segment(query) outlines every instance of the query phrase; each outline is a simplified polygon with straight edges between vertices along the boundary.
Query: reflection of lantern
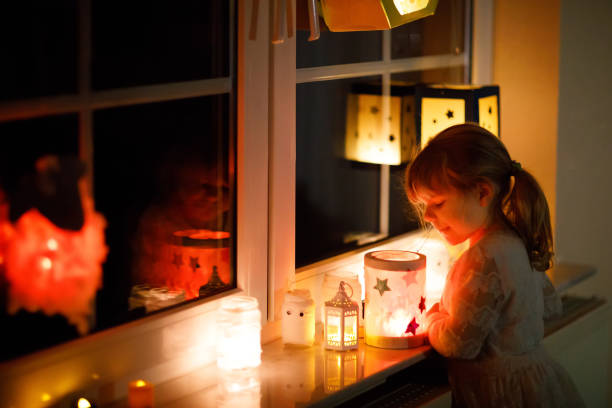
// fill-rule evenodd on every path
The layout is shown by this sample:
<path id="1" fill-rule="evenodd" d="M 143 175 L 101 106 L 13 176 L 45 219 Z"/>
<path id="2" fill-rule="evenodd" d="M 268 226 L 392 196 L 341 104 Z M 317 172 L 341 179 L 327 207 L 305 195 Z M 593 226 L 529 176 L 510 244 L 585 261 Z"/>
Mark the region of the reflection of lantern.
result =
<path id="1" fill-rule="evenodd" d="M 417 130 L 420 137 L 420 146 L 424 147 L 431 138 L 443 130 L 451 126 L 468 122 L 478 123 L 482 127 L 499 137 L 500 133 L 499 120 L 499 87 L 495 85 L 487 86 L 461 85 L 431 85 L 417 87 L 416 98 Z"/>
<path id="2" fill-rule="evenodd" d="M 199 296 L 200 288 L 208 283 L 212 276 L 215 269 L 222 283 L 229 285 L 231 280 L 229 246 L 230 232 L 220 231 L 198 230 L 184 230 L 173 233 L 173 243 L 168 247 L 166 252 L 160 255 L 163 260 L 163 277 L 157 277 L 163 284 L 173 290 L 185 290 L 187 300 Z"/>
<path id="3" fill-rule="evenodd" d="M 365 342 L 369 345 L 386 348 L 407 348 L 422 345 L 424 340 L 424 332 L 422 328 L 423 315 L 426 309 L 425 302 L 426 261 L 425 255 L 413 252 L 390 250 L 369 252 L 365 256 L 365 285 L 366 289 L 365 312 Z"/>
<path id="4" fill-rule="evenodd" d="M 356 383 L 358 375 L 358 351 L 349 351 L 341 353 L 337 352 L 329 351 L 325 353 L 324 376 L 324 389 L 326 393 L 333 393 L 349 385 Z"/>
<path id="5" fill-rule="evenodd" d="M 359 309 L 357 303 L 351 300 L 349 295 L 345 291 L 344 287 L 348 285 L 342 280 L 339 285 L 339 289 L 335 296 L 329 301 L 325 302 L 325 348 L 336 350 L 342 350 L 357 349 L 358 345 L 358 313 Z M 353 295 L 351 287 L 351 297 Z"/>
<path id="6" fill-rule="evenodd" d="M 258 308 L 257 298 L 245 296 L 233 296 L 222 299 L 217 318 L 217 367 L 226 370 L 236 370 L 260 366 L 261 361 L 261 313 Z"/>

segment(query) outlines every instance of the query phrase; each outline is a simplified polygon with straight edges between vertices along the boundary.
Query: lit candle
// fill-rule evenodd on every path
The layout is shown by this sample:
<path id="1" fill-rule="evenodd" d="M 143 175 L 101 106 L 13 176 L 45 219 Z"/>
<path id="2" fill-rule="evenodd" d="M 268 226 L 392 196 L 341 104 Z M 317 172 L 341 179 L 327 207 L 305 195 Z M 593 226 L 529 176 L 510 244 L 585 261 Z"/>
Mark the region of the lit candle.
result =
<path id="1" fill-rule="evenodd" d="M 152 408 L 154 399 L 154 389 L 152 384 L 143 380 L 137 380 L 129 383 L 128 400 L 128 408 Z"/>
<path id="2" fill-rule="evenodd" d="M 258 307 L 258 302 L 256 298 L 247 296 L 232 296 L 222 299 L 217 318 L 217 366 L 224 370 L 239 370 L 256 367 L 261 364 L 261 313 Z"/>

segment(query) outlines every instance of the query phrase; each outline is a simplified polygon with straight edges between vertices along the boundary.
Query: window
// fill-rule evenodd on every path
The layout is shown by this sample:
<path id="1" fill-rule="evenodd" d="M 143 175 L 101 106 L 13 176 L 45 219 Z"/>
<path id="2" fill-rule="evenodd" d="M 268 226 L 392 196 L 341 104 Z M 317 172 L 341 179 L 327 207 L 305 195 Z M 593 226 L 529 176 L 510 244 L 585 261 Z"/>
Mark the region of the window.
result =
<path id="1" fill-rule="evenodd" d="M 380 106 L 372 106 L 379 119 L 375 126 L 383 127 L 382 118 L 389 118 L 396 114 L 384 99 L 395 94 L 395 86 L 406 87 L 422 82 L 437 83 L 470 83 L 470 0 L 453 0 L 440 2 L 434 15 L 387 31 L 339 33 L 323 31 L 320 40 L 307 42 L 308 31 L 298 31 L 297 41 L 296 154 L 296 230 L 295 261 L 297 267 L 303 267 L 320 260 L 416 229 L 419 225 L 404 197 L 402 184 L 406 161 L 401 165 L 376 164 L 361 162 L 347 157 L 344 150 L 348 137 L 347 115 L 351 109 L 349 95 L 365 92 L 383 97 Z M 390 134 L 389 139 L 398 141 L 399 135 Z M 298 22 L 307 18 L 298 15 Z"/>
<path id="2" fill-rule="evenodd" d="M 2 61 L 0 81 L 1 186 L 5 217 L 18 231 L 18 221 L 34 207 L 62 231 L 84 231 L 74 209 L 81 208 L 80 201 L 92 196 L 96 211 L 104 217 L 106 255 L 99 244 L 95 248 L 104 261 L 100 276 L 92 267 L 83 276 L 99 282 L 99 289 L 87 296 L 75 289 L 67 290 L 71 268 L 59 270 L 60 256 L 86 262 L 85 250 L 70 252 L 61 240 L 48 241 L 50 252 L 40 265 L 52 278 L 35 290 L 36 282 L 25 282 L 25 273 L 8 261 L 2 268 L 0 325 L 11 334 L 2 350 L 1 360 L 6 360 L 154 313 L 164 309 L 237 287 L 236 262 L 236 22 L 234 1 L 156 2 L 152 4 L 121 4 L 70 0 L 48 2 L 33 0 L 0 6 Z M 14 259 L 34 258 L 40 254 L 26 255 L 2 247 L 2 255 Z M 84 196 L 67 194 L 77 191 L 77 177 L 82 174 L 86 184 Z M 76 310 L 74 297 L 85 297 L 86 307 Z M 85 165 L 85 172 L 71 167 L 79 158 Z M 33 336 L 29 327 L 37 327 L 44 335 Z M 50 200 L 45 188 L 60 191 Z"/>

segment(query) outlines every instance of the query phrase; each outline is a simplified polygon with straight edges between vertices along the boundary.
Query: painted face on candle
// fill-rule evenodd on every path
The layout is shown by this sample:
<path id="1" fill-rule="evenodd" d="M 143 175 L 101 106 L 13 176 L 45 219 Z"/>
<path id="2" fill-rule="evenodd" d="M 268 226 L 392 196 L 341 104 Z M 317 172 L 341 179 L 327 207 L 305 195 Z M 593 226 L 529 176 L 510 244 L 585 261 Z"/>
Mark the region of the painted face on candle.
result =
<path id="1" fill-rule="evenodd" d="M 483 183 L 468 192 L 463 192 L 451 187 L 436 190 L 425 188 L 420 189 L 418 196 L 425 208 L 424 219 L 437 229 L 450 245 L 455 245 L 461 243 L 469 239 L 473 242 L 483 234 L 489 220 L 489 210 L 492 194 L 492 188 L 488 183 Z"/>

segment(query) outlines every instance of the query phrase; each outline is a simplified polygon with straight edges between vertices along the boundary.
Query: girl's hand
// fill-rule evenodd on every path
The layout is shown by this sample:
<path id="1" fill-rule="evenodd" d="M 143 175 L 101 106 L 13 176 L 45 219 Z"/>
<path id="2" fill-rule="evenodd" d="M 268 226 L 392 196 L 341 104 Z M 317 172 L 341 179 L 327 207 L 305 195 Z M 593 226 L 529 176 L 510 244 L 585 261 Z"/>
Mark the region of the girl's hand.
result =
<path id="1" fill-rule="evenodd" d="M 439 312 L 440 304 L 441 303 L 437 302 L 426 312 L 426 318 L 430 316 L 431 314 Z"/>

